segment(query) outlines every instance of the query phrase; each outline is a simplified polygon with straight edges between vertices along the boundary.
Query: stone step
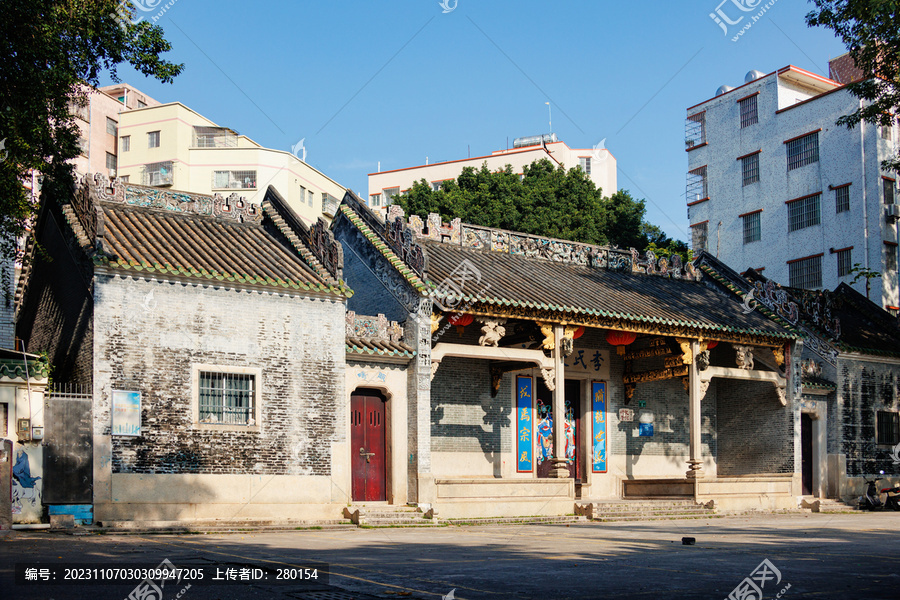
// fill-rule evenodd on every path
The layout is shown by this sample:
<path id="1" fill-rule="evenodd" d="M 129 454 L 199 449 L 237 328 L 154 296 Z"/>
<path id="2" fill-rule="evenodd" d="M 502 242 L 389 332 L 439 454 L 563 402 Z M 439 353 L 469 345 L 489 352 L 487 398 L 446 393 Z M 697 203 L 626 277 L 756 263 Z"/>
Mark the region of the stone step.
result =
<path id="1" fill-rule="evenodd" d="M 595 505 L 593 508 L 594 514 L 613 513 L 642 513 L 655 512 L 665 510 L 676 510 L 688 512 L 696 512 L 701 513 L 711 511 L 701 505 L 682 505 L 650 506 L 617 506 Z"/>
<path id="2" fill-rule="evenodd" d="M 327 520 L 323 521 L 285 522 L 268 521 L 262 522 L 249 521 L 233 523 L 219 522 L 156 522 L 105 522 L 100 526 L 81 528 L 88 532 L 114 534 L 178 533 L 248 533 L 309 530 L 332 530 L 353 529 L 357 526 L 348 520 Z"/>
<path id="3" fill-rule="evenodd" d="M 506 524 L 571 524 L 588 523 L 587 518 L 583 516 L 569 516 L 546 516 L 524 517 L 500 517 L 447 519 L 446 523 L 450 525 L 459 526 L 468 526 Z"/>
<path id="4" fill-rule="evenodd" d="M 724 518 L 725 515 L 710 512 L 707 514 L 694 514 L 696 513 L 662 515 L 656 514 L 646 514 L 630 516 L 618 515 L 616 516 L 596 517 L 592 520 L 595 522 L 627 522 L 648 521 L 698 519 Z"/>

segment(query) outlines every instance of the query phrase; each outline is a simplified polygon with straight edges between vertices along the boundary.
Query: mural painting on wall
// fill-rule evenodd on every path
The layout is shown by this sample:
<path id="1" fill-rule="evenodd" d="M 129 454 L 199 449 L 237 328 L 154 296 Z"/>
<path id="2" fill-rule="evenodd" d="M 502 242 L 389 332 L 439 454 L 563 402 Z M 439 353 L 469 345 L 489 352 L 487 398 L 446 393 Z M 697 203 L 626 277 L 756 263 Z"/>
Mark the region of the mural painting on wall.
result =
<path id="1" fill-rule="evenodd" d="M 531 377 L 518 376 L 517 381 L 517 457 L 517 472 L 531 472 L 533 468 L 532 453 L 533 455 L 532 408 L 533 381 Z"/>
<path id="2" fill-rule="evenodd" d="M 592 400 L 592 413 L 593 433 L 592 454 L 593 472 L 598 473 L 605 473 L 607 469 L 606 442 L 606 431 L 607 427 L 606 412 L 606 383 L 594 381 L 591 386 Z"/>
<path id="3" fill-rule="evenodd" d="M 25 511 L 42 510 L 41 504 L 42 486 L 40 476 L 32 476 L 29 457 L 25 450 L 20 448 L 16 454 L 16 459 L 12 471 L 12 514 L 21 515 Z"/>

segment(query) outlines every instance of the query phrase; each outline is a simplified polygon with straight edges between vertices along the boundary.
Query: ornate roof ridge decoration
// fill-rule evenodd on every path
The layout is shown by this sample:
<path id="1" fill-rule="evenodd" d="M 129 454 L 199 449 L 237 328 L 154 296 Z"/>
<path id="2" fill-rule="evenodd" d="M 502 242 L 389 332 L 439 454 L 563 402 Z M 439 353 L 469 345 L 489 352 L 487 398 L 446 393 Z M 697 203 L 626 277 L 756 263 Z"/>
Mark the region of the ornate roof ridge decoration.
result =
<path id="1" fill-rule="evenodd" d="M 385 344 L 402 342 L 403 334 L 403 329 L 396 321 L 388 321 L 384 314 L 379 314 L 375 317 L 358 315 L 353 311 L 347 311 L 345 319 L 346 323 L 346 338 L 360 338 L 368 341 L 385 343 Z"/>
<path id="2" fill-rule="evenodd" d="M 47 358 L 43 356 L 36 358 L 10 359 L 0 359 L 0 378 L 4 378 L 25 381 L 26 379 L 35 380 L 48 379 L 50 372 L 50 366 Z"/>
<path id="3" fill-rule="evenodd" d="M 96 202 L 161 210 L 177 213 L 210 217 L 233 222 L 259 224 L 263 218 L 262 208 L 234 192 L 226 198 L 218 194 L 212 195 L 198 194 L 124 183 L 118 179 L 111 181 L 103 174 L 88 174 L 83 177 L 83 186 Z M 92 228 L 84 220 L 80 213 L 85 229 L 90 235 Z"/>
<path id="4" fill-rule="evenodd" d="M 411 215 L 405 223 L 403 209 L 396 205 L 390 205 L 387 214 L 387 230 L 393 237 L 392 245 L 403 242 L 403 251 L 397 253 L 405 257 L 407 242 L 405 237 L 410 231 L 416 239 L 455 245 L 476 250 L 496 252 L 596 268 L 600 268 L 615 272 L 652 275 L 676 279 L 699 281 L 701 275 L 691 263 L 684 264 L 680 256 L 674 255 L 671 259 L 657 256 L 651 250 L 642 255 L 634 249 L 620 249 L 616 247 L 601 246 L 481 226 L 463 224 L 458 218 L 444 224 L 436 213 L 429 213 L 425 223 L 418 215 Z"/>

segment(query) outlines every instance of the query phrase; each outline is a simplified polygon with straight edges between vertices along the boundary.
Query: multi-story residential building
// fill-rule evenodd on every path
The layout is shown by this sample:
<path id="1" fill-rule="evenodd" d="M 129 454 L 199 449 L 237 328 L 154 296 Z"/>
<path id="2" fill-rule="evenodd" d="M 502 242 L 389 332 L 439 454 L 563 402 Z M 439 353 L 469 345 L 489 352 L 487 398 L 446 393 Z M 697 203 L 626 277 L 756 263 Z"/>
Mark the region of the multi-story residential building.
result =
<path id="1" fill-rule="evenodd" d="M 369 206 L 376 209 L 382 209 L 388 205 L 392 196 L 406 191 L 422 179 L 430 183 L 435 190 L 439 189 L 443 181 L 457 178 L 465 167 L 480 169 L 485 163 L 493 172 L 511 165 L 515 173 L 522 174 L 525 166 L 545 157 L 555 164 L 561 164 L 568 168 L 580 166 L 595 184 L 610 196 L 617 191 L 616 158 L 605 148 L 571 149 L 564 142 L 558 141 L 555 133 L 516 139 L 512 149 L 494 151 L 488 155 L 378 172 L 369 174 Z"/>
<path id="2" fill-rule="evenodd" d="M 131 183 L 169 188 L 199 194 L 237 194 L 256 204 L 261 202 L 269 186 L 274 186 L 296 212 L 309 224 L 321 216 L 332 217 L 345 191 L 344 187 L 287 151 L 264 148 L 249 138 L 226 127 L 221 127 L 181 103 L 175 102 L 130 111 L 122 115 L 118 130 L 119 142 L 118 176 Z"/>
<path id="3" fill-rule="evenodd" d="M 722 86 L 714 97 L 687 109 L 686 142 L 689 163 L 686 190 L 688 213 L 694 251 L 705 249 L 740 271 L 753 268 L 780 284 L 809 289 L 831 289 L 854 280 L 854 266 L 879 273 L 880 277 L 858 280 L 853 287 L 887 309 L 898 311 L 897 234 L 896 174 L 881 170 L 881 161 L 896 153 L 896 128 L 863 124 L 852 129 L 835 124 L 839 117 L 854 112 L 861 104 L 842 83 L 790 65 L 768 75 L 752 70 L 741 87 Z"/>

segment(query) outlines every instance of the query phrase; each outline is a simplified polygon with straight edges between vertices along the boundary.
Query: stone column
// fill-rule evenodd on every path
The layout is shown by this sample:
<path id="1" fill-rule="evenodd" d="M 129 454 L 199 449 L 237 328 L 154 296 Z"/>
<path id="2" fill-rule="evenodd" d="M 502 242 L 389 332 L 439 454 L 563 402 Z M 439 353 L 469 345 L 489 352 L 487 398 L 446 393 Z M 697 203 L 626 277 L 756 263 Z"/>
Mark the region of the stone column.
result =
<path id="1" fill-rule="evenodd" d="M 689 460 L 689 469 L 686 475 L 688 479 L 698 479 L 703 478 L 701 448 L 701 401 L 706 389 L 700 381 L 700 374 L 696 360 L 700 350 L 699 343 L 695 340 L 691 340 L 691 353 L 689 371 L 689 433 L 690 437 Z"/>
<path id="2" fill-rule="evenodd" d="M 564 426 L 565 422 L 565 384 L 564 361 L 562 344 L 564 333 L 564 326 L 556 324 L 554 328 L 554 348 L 553 353 L 555 386 L 552 397 L 553 411 L 553 456 L 550 476 L 556 478 L 569 478 L 568 462 L 565 455 L 566 439 Z"/>

